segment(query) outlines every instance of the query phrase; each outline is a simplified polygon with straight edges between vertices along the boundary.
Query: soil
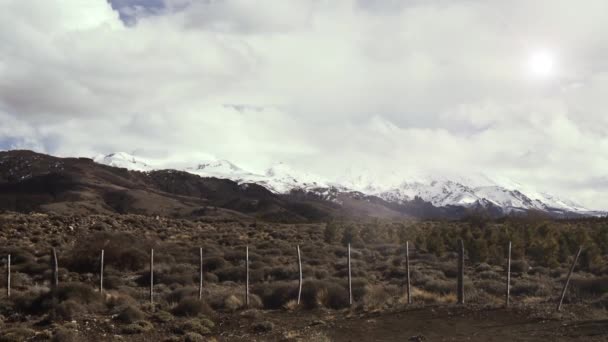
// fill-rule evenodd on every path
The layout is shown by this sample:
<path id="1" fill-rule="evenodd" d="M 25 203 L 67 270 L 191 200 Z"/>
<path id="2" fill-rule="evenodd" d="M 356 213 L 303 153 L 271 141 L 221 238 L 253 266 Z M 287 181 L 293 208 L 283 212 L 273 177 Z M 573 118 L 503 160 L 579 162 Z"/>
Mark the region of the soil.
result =
<path id="1" fill-rule="evenodd" d="M 608 319 L 584 319 L 571 312 L 556 316 L 542 318 L 537 308 L 517 308 L 513 309 L 495 308 L 462 307 L 450 306 L 421 307 L 395 312 L 356 313 L 348 312 L 268 312 L 263 319 L 273 322 L 278 328 L 270 333 L 253 333 L 253 322 L 249 324 L 243 320 L 232 320 L 224 322 L 224 331 L 217 339 L 223 341 L 305 341 L 309 342 L 322 341 L 351 342 L 360 341 L 503 341 L 608 341 Z M 583 308 L 572 307 L 571 309 L 578 310 Z"/>

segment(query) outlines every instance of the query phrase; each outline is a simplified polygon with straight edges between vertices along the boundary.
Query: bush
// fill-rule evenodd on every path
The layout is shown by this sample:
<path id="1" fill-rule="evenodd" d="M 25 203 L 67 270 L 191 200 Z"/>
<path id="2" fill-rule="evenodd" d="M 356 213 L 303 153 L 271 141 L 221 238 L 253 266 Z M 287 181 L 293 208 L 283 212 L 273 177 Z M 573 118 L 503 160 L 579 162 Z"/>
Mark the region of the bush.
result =
<path id="1" fill-rule="evenodd" d="M 80 341 L 79 337 L 77 332 L 61 327 L 59 327 L 54 331 L 53 336 L 51 340 L 53 342 L 75 342 Z"/>
<path id="2" fill-rule="evenodd" d="M 324 307 L 336 309 L 344 308 L 349 306 L 349 295 L 347 290 L 343 287 L 337 284 L 331 282 L 314 280 L 314 281 L 309 280 L 309 281 L 304 282 L 302 292 L 302 303 L 304 307 L 310 309 L 320 307 Z"/>
<path id="3" fill-rule="evenodd" d="M 274 323 L 273 323 L 269 321 L 262 321 L 264 322 L 255 323 L 253 326 L 254 333 L 255 332 L 269 332 L 273 330 L 274 328 Z"/>
<path id="4" fill-rule="evenodd" d="M 172 311 L 173 315 L 180 316 L 193 317 L 198 316 L 202 314 L 209 315 L 213 313 L 212 309 L 211 309 L 207 303 L 194 297 L 191 297 L 182 299 L 176 307 Z"/>
<path id="5" fill-rule="evenodd" d="M 195 333 L 202 335 L 206 335 L 211 333 L 211 329 L 213 329 L 215 325 L 212 321 L 206 318 L 199 319 L 193 319 L 183 322 L 176 326 L 172 329 L 174 333 L 180 334 Z"/>
<path id="6" fill-rule="evenodd" d="M 122 333 L 127 334 L 139 334 L 150 331 L 155 327 L 150 323 L 146 321 L 138 321 L 135 323 L 133 323 L 125 326 L 121 329 Z"/>
<path id="7" fill-rule="evenodd" d="M 298 290 L 297 284 L 283 283 L 276 283 L 272 284 L 264 284 L 256 287 L 253 292 L 260 296 L 265 308 L 270 309 L 278 309 L 283 307 L 286 303 L 295 298 L 297 298 L 297 294 Z"/>
<path id="8" fill-rule="evenodd" d="M 77 302 L 73 300 L 68 300 L 62 302 L 58 304 L 55 312 L 58 318 L 65 320 L 72 320 L 78 316 L 88 311 L 82 305 Z"/>
<path id="9" fill-rule="evenodd" d="M 19 327 L 14 328 L 10 328 L 0 332 L 0 342 L 18 342 L 25 341 L 29 339 L 37 333 L 33 330 L 28 328 Z"/>
<path id="10" fill-rule="evenodd" d="M 55 290 L 36 294 L 32 293 L 17 297 L 15 301 L 16 308 L 21 311 L 29 313 L 38 314 L 46 312 L 53 307 L 54 297 L 56 297 L 58 306 L 62 308 L 62 313 L 68 316 L 71 314 L 86 312 L 92 313 L 101 311 L 105 309 L 105 304 L 101 295 L 90 287 L 80 283 L 63 283 Z M 69 301 L 70 303 L 62 304 Z"/>
<path id="11" fill-rule="evenodd" d="M 138 308 L 133 306 L 126 306 L 125 308 L 120 311 L 116 318 L 119 321 L 123 323 L 135 323 L 135 322 L 143 320 L 145 317 L 144 313 Z"/>

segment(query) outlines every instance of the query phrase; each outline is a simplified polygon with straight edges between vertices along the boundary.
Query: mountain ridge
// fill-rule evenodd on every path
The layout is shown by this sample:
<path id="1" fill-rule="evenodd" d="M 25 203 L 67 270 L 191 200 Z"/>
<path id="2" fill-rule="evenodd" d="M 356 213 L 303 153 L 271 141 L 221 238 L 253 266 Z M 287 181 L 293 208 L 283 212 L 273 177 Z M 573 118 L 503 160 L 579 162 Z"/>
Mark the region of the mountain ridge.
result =
<path id="1" fill-rule="evenodd" d="M 558 215 L 570 213 L 595 216 L 604 214 L 603 212 L 590 210 L 569 200 L 565 200 L 553 195 L 533 190 L 509 179 L 498 181 L 483 174 L 477 175 L 477 181 L 471 178 L 461 177 L 450 178 L 441 176 L 437 177 L 424 176 L 411 180 L 403 180 L 394 184 L 373 183 L 376 177 L 361 175 L 353 175 L 340 181 L 332 181 L 313 174 L 294 169 L 283 163 L 274 164 L 261 174 L 248 171 L 227 160 L 219 160 L 199 162 L 197 167 L 189 167 L 182 170 L 201 176 L 230 179 L 238 183 L 253 183 L 258 184 L 277 194 L 286 194 L 295 190 L 300 190 L 318 195 L 329 200 L 336 200 L 330 194 L 354 192 L 358 192 L 366 196 L 375 196 L 392 203 L 404 203 L 419 198 L 438 207 L 456 206 L 466 208 L 486 207 L 490 205 L 500 208 L 504 214 L 533 210 Z M 142 159 L 121 152 L 95 158 L 95 162 L 138 170 L 144 165 L 151 169 L 155 169 Z"/>

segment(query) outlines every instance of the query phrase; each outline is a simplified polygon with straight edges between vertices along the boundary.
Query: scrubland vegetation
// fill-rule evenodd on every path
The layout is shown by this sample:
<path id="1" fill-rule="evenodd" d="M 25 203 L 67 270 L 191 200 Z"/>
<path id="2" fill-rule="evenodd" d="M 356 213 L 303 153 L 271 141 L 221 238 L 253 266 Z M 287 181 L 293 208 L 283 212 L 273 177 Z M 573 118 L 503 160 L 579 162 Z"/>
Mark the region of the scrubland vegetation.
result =
<path id="1" fill-rule="evenodd" d="M 351 222 L 337 220 L 321 224 L 281 224 L 258 222 L 221 222 L 177 220 L 130 215 L 106 216 L 71 216 L 5 213 L 0 216 L 0 257 L 3 266 L 9 253 L 12 258 L 12 295 L 0 294 L 0 341 L 20 341 L 26 339 L 65 341 L 110 339 L 128 335 L 129 340 L 199 341 L 226 336 L 234 316 L 249 323 L 238 327 L 241 334 L 263 335 L 283 328 L 265 317 L 275 309 L 288 312 L 344 311 L 351 312 L 387 311 L 407 307 L 405 287 L 405 242 L 410 241 L 411 278 L 414 306 L 450 305 L 456 302 L 456 246 L 459 238 L 464 240 L 467 254 L 465 286 L 467 305 L 500 306 L 504 304 L 506 245 L 512 241 L 512 302 L 514 306 L 553 306 L 578 245 L 584 247 L 566 302 L 602 312 L 608 308 L 608 219 L 553 221 L 539 217 L 513 218 L 494 221 L 475 216 L 463 221 L 385 221 Z M 56 247 L 59 258 L 59 287 L 51 292 L 51 247 Z M 347 243 L 352 243 L 353 307 L 348 307 Z M 155 302 L 149 303 L 149 250 L 155 249 Z M 297 306 L 298 276 L 296 247 L 301 245 L 304 279 L 301 305 Z M 251 303 L 245 306 L 245 248 L 249 245 Z M 204 252 L 203 299 L 198 300 L 199 248 Z M 100 249 L 105 250 L 104 294 L 98 291 Z M 5 288 L 7 279 L 1 276 L 0 287 Z M 299 340 L 296 333 L 286 340 Z"/>

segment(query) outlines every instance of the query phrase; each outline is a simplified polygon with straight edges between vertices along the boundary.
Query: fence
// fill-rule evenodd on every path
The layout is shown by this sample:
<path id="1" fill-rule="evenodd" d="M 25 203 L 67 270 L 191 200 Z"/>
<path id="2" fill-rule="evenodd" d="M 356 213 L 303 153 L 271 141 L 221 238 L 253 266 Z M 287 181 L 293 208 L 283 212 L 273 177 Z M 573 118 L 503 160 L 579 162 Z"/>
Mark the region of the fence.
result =
<path id="1" fill-rule="evenodd" d="M 457 263 L 458 267 L 456 290 L 457 294 L 457 303 L 461 305 L 465 304 L 464 278 L 465 276 L 465 248 L 463 240 L 459 240 L 458 257 Z M 579 246 L 578 252 L 576 254 L 571 265 L 560 295 L 557 306 L 557 311 L 561 310 L 566 293 L 572 276 L 583 247 Z M 505 301 L 504 305 L 507 309 L 510 304 L 511 272 L 511 243 L 509 241 L 507 251 L 507 258 L 506 268 Z M 405 287 L 408 305 L 413 303 L 411 291 L 409 241 L 405 243 L 405 262 L 406 274 Z M 52 248 L 51 252 L 52 270 L 51 289 L 56 290 L 59 285 L 59 266 L 56 248 Z M 250 276 L 249 247 L 247 244 L 245 254 L 245 294 L 246 306 L 250 306 Z M 302 267 L 302 255 L 299 244 L 297 246 L 298 281 L 297 304 L 301 304 L 302 289 L 304 281 Z M 150 249 L 149 274 L 149 303 L 154 304 L 154 249 Z M 347 257 L 349 305 L 353 305 L 351 246 L 349 242 L 347 249 Z M 199 281 L 198 296 L 199 300 L 203 300 L 203 278 L 204 272 L 203 248 L 199 248 Z M 11 254 L 8 254 L 6 268 L 6 292 L 7 298 L 11 298 Z M 100 252 L 99 287 L 99 292 L 104 293 L 104 252 L 103 248 Z"/>

